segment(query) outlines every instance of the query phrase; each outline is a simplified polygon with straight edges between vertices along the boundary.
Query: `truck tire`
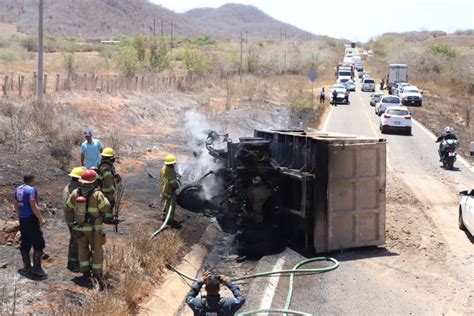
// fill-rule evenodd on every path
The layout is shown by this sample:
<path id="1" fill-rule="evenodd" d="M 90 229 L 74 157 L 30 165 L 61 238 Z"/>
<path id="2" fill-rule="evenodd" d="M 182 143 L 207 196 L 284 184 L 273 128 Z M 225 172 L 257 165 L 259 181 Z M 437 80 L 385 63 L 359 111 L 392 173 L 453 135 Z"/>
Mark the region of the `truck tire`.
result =
<path id="1" fill-rule="evenodd" d="M 463 222 L 462 215 L 462 209 L 463 208 L 459 207 L 459 212 L 458 225 L 459 229 L 465 231 L 465 226 Z"/>

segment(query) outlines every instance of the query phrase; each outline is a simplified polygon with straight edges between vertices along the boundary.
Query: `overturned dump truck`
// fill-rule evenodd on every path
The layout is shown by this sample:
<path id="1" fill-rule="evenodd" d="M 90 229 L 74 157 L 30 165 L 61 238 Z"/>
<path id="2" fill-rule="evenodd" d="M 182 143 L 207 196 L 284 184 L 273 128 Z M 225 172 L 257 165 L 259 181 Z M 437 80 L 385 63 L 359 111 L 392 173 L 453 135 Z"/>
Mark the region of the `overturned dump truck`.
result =
<path id="1" fill-rule="evenodd" d="M 386 140 L 382 139 L 299 130 L 255 130 L 254 137 L 242 138 L 237 143 L 230 140 L 228 136 L 216 137 L 217 133 L 209 136 L 206 142 L 206 147 L 215 159 L 221 161 L 221 167 L 206 174 L 207 180 L 218 185 L 218 198 L 206 196 L 202 183 L 186 184 L 178 195 L 178 204 L 192 211 L 211 210 L 222 222 L 235 224 L 231 229 L 235 232 L 238 254 L 249 257 L 258 257 L 278 252 L 287 246 L 318 253 L 357 247 L 384 245 L 385 239 Z M 212 144 L 227 142 L 227 149 L 215 151 Z"/>

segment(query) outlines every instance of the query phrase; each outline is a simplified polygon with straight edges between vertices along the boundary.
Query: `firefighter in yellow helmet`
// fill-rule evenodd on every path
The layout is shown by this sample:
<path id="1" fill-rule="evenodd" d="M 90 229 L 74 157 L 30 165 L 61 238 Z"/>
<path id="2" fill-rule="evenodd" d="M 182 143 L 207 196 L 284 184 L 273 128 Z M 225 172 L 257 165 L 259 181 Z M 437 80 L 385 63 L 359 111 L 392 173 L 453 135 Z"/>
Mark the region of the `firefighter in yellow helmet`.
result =
<path id="1" fill-rule="evenodd" d="M 98 177 L 95 171 L 91 170 L 85 170 L 80 179 L 81 186 L 71 193 L 66 204 L 66 211 L 74 213 L 74 221 L 72 225 L 78 245 L 79 269 L 86 277 L 93 275 L 102 285 L 103 279 L 103 261 L 104 257 L 103 246 L 106 240 L 102 229 L 103 217 L 108 212 L 110 205 L 103 193 L 98 190 L 96 186 L 96 182 Z"/>
<path id="2" fill-rule="evenodd" d="M 169 219 L 170 225 L 175 224 L 174 216 L 176 205 L 176 191 L 180 185 L 180 175 L 176 173 L 175 166 L 177 162 L 176 157 L 172 155 L 168 155 L 165 159 L 165 164 L 162 168 L 160 172 L 161 194 L 163 205 L 163 218 L 166 218 L 167 213 L 171 212 Z"/>
<path id="3" fill-rule="evenodd" d="M 74 232 L 72 228 L 72 225 L 74 221 L 74 212 L 66 207 L 65 206 L 64 214 L 66 223 L 69 229 L 70 236 L 69 240 L 68 253 L 67 269 L 73 272 L 79 272 L 78 248 L 77 243 Z M 77 167 L 72 170 L 69 174 L 70 180 L 69 184 L 64 188 L 63 195 L 63 199 L 65 204 L 66 204 L 72 192 L 77 189 L 80 185 L 79 179 L 80 179 L 85 169 L 84 167 Z"/>
<path id="4" fill-rule="evenodd" d="M 117 186 L 121 181 L 121 177 L 116 172 L 114 164 L 115 160 L 115 151 L 111 148 L 104 148 L 101 154 L 101 160 L 100 164 L 98 168 L 98 173 L 100 181 L 100 186 L 101 190 L 104 195 L 108 200 L 110 204 L 110 208 L 105 216 L 104 221 L 107 224 L 115 224 L 118 219 L 114 217 L 115 197 Z"/>

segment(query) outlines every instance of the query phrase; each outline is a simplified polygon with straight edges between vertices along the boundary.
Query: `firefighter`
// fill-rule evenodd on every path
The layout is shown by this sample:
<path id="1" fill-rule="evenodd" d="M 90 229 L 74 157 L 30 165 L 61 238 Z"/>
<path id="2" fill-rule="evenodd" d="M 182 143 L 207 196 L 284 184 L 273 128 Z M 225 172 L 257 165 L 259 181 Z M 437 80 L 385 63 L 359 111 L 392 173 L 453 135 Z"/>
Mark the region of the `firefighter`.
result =
<path id="1" fill-rule="evenodd" d="M 74 219 L 74 213 L 69 208 L 65 207 L 64 213 L 67 226 L 68 226 L 70 235 L 68 251 L 68 258 L 67 269 L 73 272 L 79 272 L 79 268 L 78 251 L 77 243 L 72 226 Z M 72 170 L 69 174 L 70 180 L 69 184 L 64 188 L 63 194 L 63 198 L 65 206 L 72 192 L 77 189 L 80 185 L 79 181 L 85 169 L 84 167 L 77 167 Z"/>
<path id="2" fill-rule="evenodd" d="M 176 173 L 175 167 L 177 160 L 174 155 L 168 155 L 165 159 L 165 164 L 162 168 L 160 172 L 161 194 L 163 205 L 163 219 L 165 219 L 169 210 L 170 213 L 169 220 L 170 225 L 175 223 L 174 216 L 176 205 L 176 191 L 180 185 L 180 176 Z"/>
<path id="3" fill-rule="evenodd" d="M 101 162 L 99 166 L 98 171 L 100 182 L 101 191 L 108 200 L 110 204 L 110 208 L 104 218 L 104 222 L 107 224 L 115 224 L 118 219 L 114 217 L 115 197 L 117 186 L 121 181 L 121 177 L 116 172 L 114 164 L 115 160 L 115 151 L 111 148 L 104 148 L 101 154 Z"/>
<path id="4" fill-rule="evenodd" d="M 72 192 L 66 204 L 66 208 L 68 212 L 73 212 L 74 216 L 74 221 L 72 225 L 76 238 L 78 246 L 79 270 L 87 277 L 92 276 L 97 279 L 100 283 L 103 281 L 103 246 L 106 240 L 102 228 L 102 218 L 108 211 L 110 207 L 109 201 L 105 197 L 101 191 L 97 189 L 96 182 L 98 177 L 95 171 L 91 170 L 85 170 L 80 179 L 80 187 Z"/>

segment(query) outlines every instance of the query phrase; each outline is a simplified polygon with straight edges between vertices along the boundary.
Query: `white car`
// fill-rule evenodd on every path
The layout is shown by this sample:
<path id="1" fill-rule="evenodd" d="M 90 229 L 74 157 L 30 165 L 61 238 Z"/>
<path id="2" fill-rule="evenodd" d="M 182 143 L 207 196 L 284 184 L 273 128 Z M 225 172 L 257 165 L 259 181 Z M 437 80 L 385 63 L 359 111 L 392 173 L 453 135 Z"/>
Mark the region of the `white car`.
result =
<path id="1" fill-rule="evenodd" d="M 370 78 L 364 78 L 362 82 L 361 89 L 361 91 L 370 91 L 375 92 L 375 80 Z"/>
<path id="2" fill-rule="evenodd" d="M 338 83 L 334 84 L 333 87 L 332 85 L 330 89 L 331 93 L 334 89 L 346 89 L 344 84 L 340 83 Z"/>
<path id="3" fill-rule="evenodd" d="M 380 116 L 380 132 L 385 133 L 388 131 L 400 131 L 406 133 L 407 135 L 411 135 L 412 129 L 412 125 L 411 114 L 407 108 L 399 106 L 400 107 L 388 107 L 386 111 Z"/>
<path id="4" fill-rule="evenodd" d="M 382 92 L 375 92 L 370 95 L 370 104 L 371 106 L 375 106 L 380 100 L 384 95 L 384 93 Z"/>
<path id="5" fill-rule="evenodd" d="M 401 99 L 402 104 L 407 105 L 413 105 L 422 106 L 422 94 L 420 90 L 415 86 L 406 86 L 401 89 L 399 96 Z"/>
<path id="6" fill-rule="evenodd" d="M 459 228 L 463 230 L 467 230 L 474 237 L 474 188 L 473 190 L 460 192 L 461 200 L 459 206 Z"/>
<path id="7" fill-rule="evenodd" d="M 401 102 L 399 97 L 390 95 L 387 95 L 382 97 L 378 103 L 376 103 L 375 108 L 375 113 L 380 116 L 381 114 L 385 112 L 388 107 L 399 107 L 401 106 Z"/>

